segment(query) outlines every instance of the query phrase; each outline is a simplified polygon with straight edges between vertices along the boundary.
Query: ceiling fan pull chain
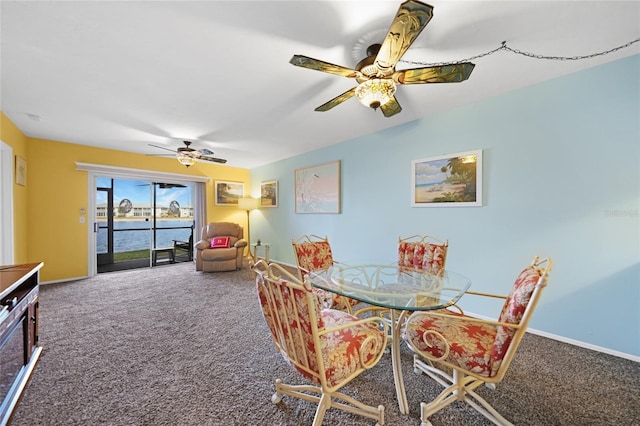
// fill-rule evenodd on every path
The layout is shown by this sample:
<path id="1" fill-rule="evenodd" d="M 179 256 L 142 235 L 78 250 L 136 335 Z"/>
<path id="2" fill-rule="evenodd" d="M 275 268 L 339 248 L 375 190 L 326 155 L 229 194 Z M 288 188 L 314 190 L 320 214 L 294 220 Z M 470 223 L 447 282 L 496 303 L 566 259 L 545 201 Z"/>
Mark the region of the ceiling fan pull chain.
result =
<path id="1" fill-rule="evenodd" d="M 588 59 L 609 54 L 628 47 L 636 43 L 640 42 L 640 38 L 633 39 L 625 44 L 608 50 L 580 56 L 549 56 L 522 51 L 508 46 L 506 41 L 502 42 L 501 46 L 497 48 L 484 53 L 479 54 L 466 59 L 446 62 L 428 63 L 418 61 L 402 60 L 398 61 L 413 65 L 438 67 L 437 66 L 455 65 L 460 63 L 469 62 L 476 59 L 490 55 L 501 50 L 505 50 L 517 54 L 535 59 L 554 60 L 564 61 Z"/>

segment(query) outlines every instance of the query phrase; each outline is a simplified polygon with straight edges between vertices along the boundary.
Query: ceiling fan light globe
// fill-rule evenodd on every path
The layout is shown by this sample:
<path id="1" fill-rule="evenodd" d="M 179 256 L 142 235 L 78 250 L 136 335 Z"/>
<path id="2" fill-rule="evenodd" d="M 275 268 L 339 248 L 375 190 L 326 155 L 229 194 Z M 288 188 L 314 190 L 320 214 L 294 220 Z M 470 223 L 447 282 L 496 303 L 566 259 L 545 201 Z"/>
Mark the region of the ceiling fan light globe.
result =
<path id="1" fill-rule="evenodd" d="M 190 156 L 179 154 L 177 157 L 177 159 L 180 163 L 186 167 L 190 167 L 196 163 L 196 160 Z"/>
<path id="2" fill-rule="evenodd" d="M 384 105 L 392 99 L 396 90 L 396 86 L 392 79 L 370 79 L 359 84 L 356 89 L 355 94 L 356 97 L 364 106 L 376 109 L 381 106 Z"/>

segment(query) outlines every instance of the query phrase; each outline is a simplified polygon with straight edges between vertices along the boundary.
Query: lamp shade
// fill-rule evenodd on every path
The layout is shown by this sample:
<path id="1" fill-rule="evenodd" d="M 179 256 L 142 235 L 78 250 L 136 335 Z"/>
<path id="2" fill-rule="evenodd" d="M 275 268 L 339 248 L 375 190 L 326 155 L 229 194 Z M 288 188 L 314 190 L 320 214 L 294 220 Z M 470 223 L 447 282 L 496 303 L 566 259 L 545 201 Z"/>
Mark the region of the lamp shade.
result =
<path id="1" fill-rule="evenodd" d="M 240 198 L 238 201 L 238 208 L 242 210 L 248 210 L 246 211 L 257 209 L 259 206 L 259 199 L 255 198 L 247 197 L 243 197 L 245 198 Z"/>

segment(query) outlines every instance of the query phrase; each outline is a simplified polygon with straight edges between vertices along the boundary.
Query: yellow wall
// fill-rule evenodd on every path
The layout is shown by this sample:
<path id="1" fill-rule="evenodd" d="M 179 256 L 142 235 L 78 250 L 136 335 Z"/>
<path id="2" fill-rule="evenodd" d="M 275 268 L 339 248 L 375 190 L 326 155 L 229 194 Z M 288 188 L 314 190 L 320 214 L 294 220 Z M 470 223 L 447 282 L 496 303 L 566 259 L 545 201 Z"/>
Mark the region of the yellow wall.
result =
<path id="1" fill-rule="evenodd" d="M 15 178 L 13 181 L 14 203 L 14 259 L 16 263 L 23 263 L 28 262 L 27 245 L 27 193 L 28 187 L 15 184 Z M 15 170 L 15 156 L 19 156 L 27 160 L 27 139 L 17 127 L 0 110 L 0 140 L 12 147 L 14 156 L 14 170 Z M 27 184 L 29 183 L 27 175 Z M 16 175 L 14 171 L 12 175 Z"/>
<path id="2" fill-rule="evenodd" d="M 15 221 L 15 263 L 43 261 L 45 265 L 41 271 L 41 281 L 55 281 L 83 277 L 88 274 L 88 234 L 93 212 L 87 212 L 85 224 L 80 224 L 80 209 L 88 207 L 88 172 L 76 170 L 75 162 L 81 162 L 121 167 L 210 177 L 211 181 L 206 184 L 207 206 L 207 221 L 230 221 L 238 223 L 246 228 L 246 213 L 234 207 L 214 206 L 214 180 L 245 182 L 245 189 L 250 187 L 249 170 L 218 164 L 200 163 L 187 169 L 172 158 L 163 158 L 90 147 L 81 145 L 25 137 L 7 117 L 2 114 L 2 140 L 14 149 L 14 154 L 21 156 L 27 160 L 27 187 L 14 185 Z M 196 232 L 194 239 L 200 237 Z"/>

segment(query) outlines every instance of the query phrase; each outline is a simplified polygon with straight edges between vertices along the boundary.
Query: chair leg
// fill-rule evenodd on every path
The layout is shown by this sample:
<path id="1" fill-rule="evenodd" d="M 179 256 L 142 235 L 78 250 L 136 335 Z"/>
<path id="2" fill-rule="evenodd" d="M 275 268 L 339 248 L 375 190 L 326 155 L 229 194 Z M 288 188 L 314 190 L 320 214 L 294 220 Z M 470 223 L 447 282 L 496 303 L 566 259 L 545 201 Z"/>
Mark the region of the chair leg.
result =
<path id="1" fill-rule="evenodd" d="M 430 426 L 431 424 L 427 418 L 457 400 L 465 402 L 496 425 L 501 426 L 514 426 L 502 416 L 485 400 L 474 391 L 486 382 L 453 369 L 453 376 L 449 375 L 430 364 L 423 361 L 418 355 L 414 355 L 414 371 L 417 373 L 425 373 L 435 381 L 445 388 L 435 399 L 428 403 L 421 403 L 421 426 Z"/>
<path id="2" fill-rule="evenodd" d="M 317 408 L 313 423 L 313 426 L 321 426 L 327 409 L 331 407 L 331 397 L 327 394 L 322 394 L 322 395 L 318 404 L 318 408 Z"/>
<path id="3" fill-rule="evenodd" d="M 281 395 L 287 395 L 319 404 L 314 421 L 314 426 L 321 424 L 327 409 L 336 408 L 354 414 L 377 420 L 376 426 L 384 426 L 384 406 L 373 407 L 362 403 L 343 393 L 339 392 L 323 392 L 322 388 L 318 386 L 308 385 L 291 385 L 283 383 L 280 379 L 276 379 L 276 392 L 272 395 L 271 399 L 274 404 L 278 404 L 281 400 Z"/>

